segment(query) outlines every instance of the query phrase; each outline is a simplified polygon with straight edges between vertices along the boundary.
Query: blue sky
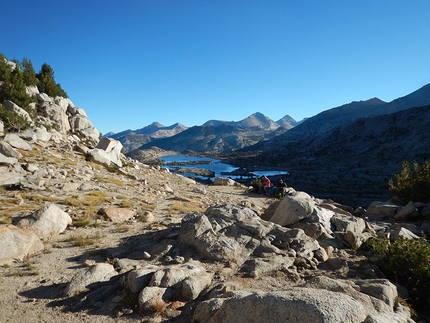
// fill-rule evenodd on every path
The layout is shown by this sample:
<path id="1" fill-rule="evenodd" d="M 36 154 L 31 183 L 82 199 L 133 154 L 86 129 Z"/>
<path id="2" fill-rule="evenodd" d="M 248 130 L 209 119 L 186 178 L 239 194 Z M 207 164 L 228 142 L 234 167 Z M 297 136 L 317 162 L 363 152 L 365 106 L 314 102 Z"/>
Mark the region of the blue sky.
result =
<path id="1" fill-rule="evenodd" d="M 187 126 L 200 125 L 211 119 L 231 121 L 239 121 L 256 112 L 261 112 L 275 121 L 288 114 L 298 121 L 342 104 L 377 97 L 387 102 L 408 94 L 430 82 L 430 1 L 378 0 L 345 1 L 241 0 L 79 0 L 68 1 L 48 0 L 41 1 L 15 0 L 2 2 L 2 31 L 0 35 L 1 52 L 9 59 L 30 59 L 37 73 L 44 61 L 53 68 L 56 78 L 75 105 L 84 109 L 96 128 L 103 133 L 138 129 L 157 121 L 167 126 L 179 122 Z"/>

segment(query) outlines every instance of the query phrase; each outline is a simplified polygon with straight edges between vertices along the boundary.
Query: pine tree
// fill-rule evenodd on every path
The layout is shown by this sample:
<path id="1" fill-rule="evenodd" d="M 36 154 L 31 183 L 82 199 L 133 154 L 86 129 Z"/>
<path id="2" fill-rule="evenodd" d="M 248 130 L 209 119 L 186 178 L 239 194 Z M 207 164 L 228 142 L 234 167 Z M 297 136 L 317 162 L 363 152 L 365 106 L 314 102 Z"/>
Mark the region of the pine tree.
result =
<path id="1" fill-rule="evenodd" d="M 11 72 L 11 68 L 10 67 L 7 63 L 7 61 L 6 57 L 2 54 L 0 54 L 0 81 L 4 81 L 8 76 Z"/>
<path id="2" fill-rule="evenodd" d="M 24 81 L 24 77 L 19 63 L 15 59 L 16 66 L 13 70 L 10 65 L 3 61 L 4 56 L 0 58 L 0 80 L 3 82 L 0 88 L 0 102 L 4 102 L 5 100 L 9 100 L 13 102 L 22 108 L 28 110 L 29 104 L 33 101 L 31 97 L 27 94 L 26 90 L 26 86 Z"/>
<path id="3" fill-rule="evenodd" d="M 48 95 L 53 97 L 57 96 L 61 96 L 66 98 L 68 97 L 65 91 L 61 88 L 60 84 L 56 83 L 54 77 L 54 72 L 52 68 L 46 63 L 44 63 L 41 68 L 40 72 L 37 76 L 39 80 L 38 87 L 39 91 L 42 92 L 46 93 Z"/>
<path id="4" fill-rule="evenodd" d="M 38 83 L 38 81 L 31 61 L 26 58 L 24 58 L 21 65 L 22 65 L 24 81 L 26 86 L 36 86 Z"/>

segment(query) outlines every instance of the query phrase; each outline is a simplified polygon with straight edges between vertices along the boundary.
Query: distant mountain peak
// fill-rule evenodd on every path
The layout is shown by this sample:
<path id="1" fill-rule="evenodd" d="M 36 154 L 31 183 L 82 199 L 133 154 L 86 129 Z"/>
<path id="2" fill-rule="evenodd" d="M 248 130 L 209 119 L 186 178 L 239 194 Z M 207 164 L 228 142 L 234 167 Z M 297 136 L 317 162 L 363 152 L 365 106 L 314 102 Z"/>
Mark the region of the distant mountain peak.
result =
<path id="1" fill-rule="evenodd" d="M 155 121 L 156 122 L 151 123 L 149 126 L 157 127 L 160 128 L 164 127 L 164 125 L 160 123 Z"/>
<path id="2" fill-rule="evenodd" d="M 289 129 L 293 128 L 294 127 L 299 124 L 295 119 L 288 115 L 285 115 L 285 116 L 277 121 L 275 122 L 279 125 L 284 128 Z"/>

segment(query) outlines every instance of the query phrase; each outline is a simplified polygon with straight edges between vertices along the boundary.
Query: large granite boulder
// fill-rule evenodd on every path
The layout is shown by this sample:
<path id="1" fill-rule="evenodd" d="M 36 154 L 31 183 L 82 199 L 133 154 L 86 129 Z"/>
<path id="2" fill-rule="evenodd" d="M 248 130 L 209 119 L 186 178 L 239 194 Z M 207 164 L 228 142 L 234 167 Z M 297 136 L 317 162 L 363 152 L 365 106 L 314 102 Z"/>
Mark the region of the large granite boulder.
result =
<path id="1" fill-rule="evenodd" d="M 284 322 L 329 323 L 361 323 L 366 317 L 366 312 L 362 305 L 353 298 L 344 294 L 335 292 L 326 291 L 322 294 L 320 290 L 308 288 L 296 288 L 286 291 L 282 291 L 266 293 L 259 292 L 251 293 L 237 293 L 228 298 L 220 299 L 213 299 L 200 303 L 197 307 L 191 321 L 192 323 L 203 322 L 211 323 L 220 322 L 256 322 L 263 323 Z"/>
<path id="2" fill-rule="evenodd" d="M 110 138 L 102 138 L 99 142 L 96 147 L 96 149 L 101 149 L 107 153 L 111 162 L 121 167 L 122 166 L 121 157 L 121 151 L 123 146 L 122 145 L 120 141 Z"/>
<path id="3" fill-rule="evenodd" d="M 19 222 L 19 226 L 25 227 L 34 231 L 39 238 L 44 239 L 48 239 L 63 232 L 72 222 L 72 220 L 70 216 L 60 208 L 54 204 L 50 204 L 43 207 L 29 216 L 23 219 Z"/>
<path id="4" fill-rule="evenodd" d="M 34 254 L 44 249 L 44 246 L 42 242 L 36 235 L 32 230 L 22 229 L 12 225 L 0 225 L 0 265 L 9 264 L 13 261 L 17 259 L 22 260 L 26 257 L 30 255 Z"/>
<path id="5" fill-rule="evenodd" d="M 270 221 L 278 224 L 282 226 L 286 226 L 297 222 L 312 215 L 315 205 L 314 201 L 311 196 L 304 192 L 298 192 L 293 196 L 288 196 L 284 197 L 273 215 L 270 220 Z"/>

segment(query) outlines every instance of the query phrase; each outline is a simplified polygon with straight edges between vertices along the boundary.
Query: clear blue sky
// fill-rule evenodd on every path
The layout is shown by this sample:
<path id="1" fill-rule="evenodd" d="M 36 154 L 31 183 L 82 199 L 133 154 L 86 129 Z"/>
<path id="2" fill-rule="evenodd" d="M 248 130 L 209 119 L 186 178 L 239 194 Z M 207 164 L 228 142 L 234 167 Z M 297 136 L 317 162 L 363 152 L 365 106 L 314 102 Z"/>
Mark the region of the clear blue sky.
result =
<path id="1" fill-rule="evenodd" d="M 56 80 L 68 94 L 75 105 L 84 109 L 97 129 L 103 133 L 141 128 L 155 121 L 167 126 L 179 122 L 187 126 L 200 125 L 211 119 L 233 121 L 239 121 L 256 112 L 261 112 L 275 121 L 288 114 L 298 121 L 342 104 L 377 97 L 387 102 L 410 93 L 430 82 L 430 0 L 381 0 L 339 1 L 253 0 L 46 0 L 7 0 L 2 3 L 2 30 L 0 34 L 0 51 L 9 59 L 30 59 L 37 73 L 44 61 L 53 68 Z"/>

